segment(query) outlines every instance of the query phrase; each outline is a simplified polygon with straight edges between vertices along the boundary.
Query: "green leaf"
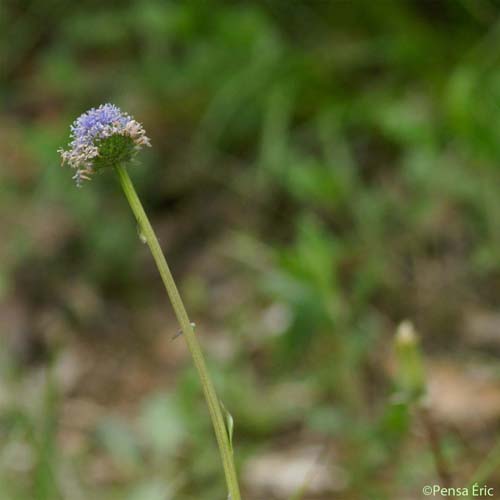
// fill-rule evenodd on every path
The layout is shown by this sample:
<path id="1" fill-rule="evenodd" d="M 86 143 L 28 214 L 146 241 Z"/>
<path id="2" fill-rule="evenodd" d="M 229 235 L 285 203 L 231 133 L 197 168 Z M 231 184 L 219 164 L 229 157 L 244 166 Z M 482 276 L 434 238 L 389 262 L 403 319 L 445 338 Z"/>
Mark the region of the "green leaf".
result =
<path id="1" fill-rule="evenodd" d="M 224 404 L 220 401 L 221 408 L 223 412 L 225 420 L 226 430 L 228 435 L 231 452 L 233 452 L 233 438 L 234 424 L 234 420 L 232 416 L 229 411 L 225 408 Z"/>

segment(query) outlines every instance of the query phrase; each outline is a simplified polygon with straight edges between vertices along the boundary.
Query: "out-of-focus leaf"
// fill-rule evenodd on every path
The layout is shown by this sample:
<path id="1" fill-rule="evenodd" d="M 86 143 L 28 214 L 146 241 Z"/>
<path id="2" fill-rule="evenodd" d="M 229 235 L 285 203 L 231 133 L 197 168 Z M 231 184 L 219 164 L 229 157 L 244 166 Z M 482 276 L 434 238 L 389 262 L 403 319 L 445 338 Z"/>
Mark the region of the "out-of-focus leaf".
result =
<path id="1" fill-rule="evenodd" d="M 165 482 L 158 480 L 152 480 L 133 487 L 129 494 L 126 496 L 126 500 L 170 500 L 174 498 L 172 490 Z"/>
<path id="2" fill-rule="evenodd" d="M 145 436 L 146 442 L 157 454 L 170 454 L 174 452 L 187 436 L 187 428 L 183 416 L 180 411 L 178 402 L 174 396 L 160 393 L 149 398 L 143 404 L 139 421 L 141 432 Z"/>
<path id="3" fill-rule="evenodd" d="M 96 430 L 96 436 L 98 443 L 106 449 L 116 463 L 125 467 L 135 467 L 140 463 L 141 459 L 140 448 L 134 433 L 130 427 L 123 420 L 113 417 L 109 417 L 100 423 Z"/>

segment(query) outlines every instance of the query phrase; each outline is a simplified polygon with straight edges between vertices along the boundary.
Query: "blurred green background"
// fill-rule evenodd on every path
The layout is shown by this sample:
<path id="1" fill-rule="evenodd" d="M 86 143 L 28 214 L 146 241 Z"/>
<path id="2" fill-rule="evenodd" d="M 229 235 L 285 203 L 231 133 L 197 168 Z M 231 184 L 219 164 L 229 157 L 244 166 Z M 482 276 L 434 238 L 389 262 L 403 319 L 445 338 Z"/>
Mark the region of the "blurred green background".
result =
<path id="1" fill-rule="evenodd" d="M 492 0 L 214 1 L 3 1 L 0 5 L 0 498 L 8 500 L 111 500 L 226 499 L 224 480 L 204 401 L 182 337 L 172 340 L 178 328 L 147 247 L 141 244 L 132 216 L 111 171 L 96 177 L 81 190 L 74 188 L 69 168 L 61 168 L 56 149 L 67 144 L 70 123 L 88 108 L 111 101 L 143 123 L 153 144 L 130 170 L 155 227 L 205 349 L 220 394 L 235 423 L 235 453 L 246 500 L 420 499 L 425 484 L 467 486 L 474 478 L 500 492 L 500 445 L 496 445 L 500 419 L 500 4 Z M 398 363 L 392 341 L 398 324 L 408 318 L 420 333 L 427 381 L 426 409 L 405 387 L 405 361 Z"/>

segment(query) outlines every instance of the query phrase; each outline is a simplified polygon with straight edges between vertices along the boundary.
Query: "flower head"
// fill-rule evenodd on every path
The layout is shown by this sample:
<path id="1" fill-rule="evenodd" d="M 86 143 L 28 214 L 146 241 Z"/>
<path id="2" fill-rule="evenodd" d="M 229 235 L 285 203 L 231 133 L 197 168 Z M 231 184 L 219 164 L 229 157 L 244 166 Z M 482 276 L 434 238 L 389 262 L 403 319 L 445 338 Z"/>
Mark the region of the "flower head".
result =
<path id="1" fill-rule="evenodd" d="M 68 163 L 70 167 L 76 170 L 73 178 L 80 187 L 83 180 L 90 180 L 90 176 L 100 169 L 106 167 L 111 167 L 131 160 L 139 150 L 146 146 L 150 146 L 150 140 L 145 134 L 144 128 L 128 114 L 124 113 L 117 107 L 111 104 L 105 104 L 96 108 L 92 108 L 75 120 L 71 127 L 71 140 L 68 150 L 59 149 L 63 164 Z"/>

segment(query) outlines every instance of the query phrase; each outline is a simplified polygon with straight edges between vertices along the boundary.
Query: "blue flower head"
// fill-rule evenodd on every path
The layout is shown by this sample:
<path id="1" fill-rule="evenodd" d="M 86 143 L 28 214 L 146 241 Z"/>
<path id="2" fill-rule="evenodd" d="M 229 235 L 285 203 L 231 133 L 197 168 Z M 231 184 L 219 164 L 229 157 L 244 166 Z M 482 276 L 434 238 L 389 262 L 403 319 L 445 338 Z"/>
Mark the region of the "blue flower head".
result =
<path id="1" fill-rule="evenodd" d="M 71 140 L 68 150 L 59 149 L 62 159 L 62 164 L 68 163 L 70 167 L 76 170 L 74 177 L 78 186 L 81 186 L 83 180 L 90 180 L 90 176 L 102 168 L 115 166 L 130 161 L 135 155 L 140 150 L 145 146 L 150 146 L 149 138 L 145 135 L 145 131 L 141 124 L 112 104 L 104 104 L 97 108 L 92 108 L 75 120 L 71 127 Z"/>

